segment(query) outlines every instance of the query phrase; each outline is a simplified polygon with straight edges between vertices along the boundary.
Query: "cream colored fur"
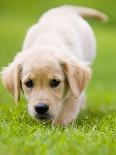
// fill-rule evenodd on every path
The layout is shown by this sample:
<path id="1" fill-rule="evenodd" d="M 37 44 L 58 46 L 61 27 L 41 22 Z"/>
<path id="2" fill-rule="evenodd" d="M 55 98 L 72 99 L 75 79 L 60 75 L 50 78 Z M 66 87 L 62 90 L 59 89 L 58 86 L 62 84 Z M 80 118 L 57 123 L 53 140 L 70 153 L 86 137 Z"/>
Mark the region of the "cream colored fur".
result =
<path id="1" fill-rule="evenodd" d="M 95 58 L 96 52 L 96 43 L 94 35 L 92 30 L 89 24 L 81 17 L 91 17 L 99 19 L 104 21 L 107 18 L 104 14 L 92 9 L 82 7 L 66 6 L 62 6 L 57 8 L 52 9 L 44 14 L 36 24 L 31 27 L 27 33 L 23 46 L 22 51 L 18 53 L 13 62 L 6 68 L 2 71 L 2 75 L 3 83 L 6 88 L 14 97 L 17 103 L 20 98 L 20 91 L 22 88 L 28 103 L 28 111 L 32 117 L 36 118 L 36 114 L 34 108 L 34 106 L 40 102 L 46 102 L 49 106 L 49 110 L 48 112 L 54 125 L 64 125 L 69 123 L 76 119 L 84 100 L 84 95 L 85 88 L 91 76 L 91 71 L 90 66 Z M 51 88 L 49 84 L 51 79 L 55 78 L 61 81 L 60 85 L 56 88 Z M 24 82 L 29 79 L 33 79 L 34 83 L 34 87 L 31 89 L 26 87 Z"/>

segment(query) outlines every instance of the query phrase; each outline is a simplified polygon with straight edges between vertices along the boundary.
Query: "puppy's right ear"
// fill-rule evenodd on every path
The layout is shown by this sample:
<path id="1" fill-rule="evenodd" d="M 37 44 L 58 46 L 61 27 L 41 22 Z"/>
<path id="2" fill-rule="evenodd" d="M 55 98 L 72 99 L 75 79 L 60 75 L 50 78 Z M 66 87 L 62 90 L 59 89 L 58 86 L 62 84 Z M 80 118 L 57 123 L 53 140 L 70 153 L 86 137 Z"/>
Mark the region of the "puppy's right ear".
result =
<path id="1" fill-rule="evenodd" d="M 84 63 L 79 61 L 76 62 L 69 59 L 65 60 L 61 60 L 61 65 L 65 74 L 66 74 L 70 87 L 75 98 L 78 98 L 81 93 L 86 86 L 89 81 L 91 77 L 91 69 L 87 66 L 88 65 Z"/>
<path id="2" fill-rule="evenodd" d="M 20 98 L 20 94 L 21 80 L 21 65 L 19 64 L 17 64 L 14 62 L 12 63 L 7 67 L 3 69 L 1 73 L 2 79 L 3 84 L 6 89 L 14 96 L 14 97 L 17 104 Z"/>

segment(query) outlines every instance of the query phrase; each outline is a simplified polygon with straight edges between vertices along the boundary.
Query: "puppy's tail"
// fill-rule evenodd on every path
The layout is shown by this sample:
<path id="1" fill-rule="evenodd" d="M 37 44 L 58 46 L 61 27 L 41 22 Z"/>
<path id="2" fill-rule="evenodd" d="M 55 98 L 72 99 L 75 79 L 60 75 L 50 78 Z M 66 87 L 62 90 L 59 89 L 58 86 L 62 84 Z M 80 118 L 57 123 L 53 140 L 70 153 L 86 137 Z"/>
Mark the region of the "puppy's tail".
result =
<path id="1" fill-rule="evenodd" d="M 98 11 L 95 9 L 84 7 L 79 7 L 67 5 L 66 5 L 62 7 L 67 8 L 68 8 L 73 10 L 77 12 L 80 16 L 84 17 L 93 18 L 99 20 L 103 22 L 107 22 L 108 20 L 108 16 L 105 14 L 99 11 Z"/>

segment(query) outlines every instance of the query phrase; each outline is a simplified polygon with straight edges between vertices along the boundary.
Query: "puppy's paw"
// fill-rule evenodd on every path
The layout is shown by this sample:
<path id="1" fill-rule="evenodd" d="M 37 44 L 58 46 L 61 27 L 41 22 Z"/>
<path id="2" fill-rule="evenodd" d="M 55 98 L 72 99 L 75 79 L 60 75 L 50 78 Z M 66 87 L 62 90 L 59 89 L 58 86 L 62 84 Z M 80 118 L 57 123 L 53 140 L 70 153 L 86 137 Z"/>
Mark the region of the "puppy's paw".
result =
<path id="1" fill-rule="evenodd" d="M 55 119 L 54 121 L 53 119 L 52 126 L 53 128 L 57 127 L 66 126 L 71 123 L 74 123 L 74 120 L 72 119 L 67 120 L 63 119 Z"/>
<path id="2" fill-rule="evenodd" d="M 65 125 L 63 121 L 57 120 L 53 120 L 52 125 L 53 128 L 58 127 L 64 126 Z"/>

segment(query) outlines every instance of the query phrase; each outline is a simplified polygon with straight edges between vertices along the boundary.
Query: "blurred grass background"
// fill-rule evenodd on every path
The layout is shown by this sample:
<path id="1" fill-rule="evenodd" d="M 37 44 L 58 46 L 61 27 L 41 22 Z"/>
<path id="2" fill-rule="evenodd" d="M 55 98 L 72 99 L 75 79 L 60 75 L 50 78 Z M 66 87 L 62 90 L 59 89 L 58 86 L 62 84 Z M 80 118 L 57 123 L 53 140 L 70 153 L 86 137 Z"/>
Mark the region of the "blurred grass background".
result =
<path id="1" fill-rule="evenodd" d="M 26 108 L 26 104 L 22 98 L 22 104 L 19 105 L 20 108 L 16 108 L 14 102 L 11 97 L 4 89 L 0 81 L 0 154 L 7 154 L 11 155 L 20 154 L 50 154 L 60 154 L 62 153 L 67 155 L 70 154 L 85 154 L 92 155 L 98 154 L 102 155 L 106 154 L 115 155 L 116 153 L 116 67 L 115 69 L 116 63 L 116 0 L 42 0 L 44 1 L 38 0 L 33 1 L 31 0 L 9 0 L 0 0 L 0 68 L 1 68 L 11 62 L 16 53 L 21 50 L 22 44 L 26 33 L 29 27 L 35 23 L 43 12 L 53 7 L 66 4 L 80 5 L 95 8 L 104 12 L 109 16 L 109 22 L 105 24 L 99 22 L 91 19 L 88 20 L 92 27 L 95 33 L 97 41 L 97 56 L 95 62 L 93 66 L 93 77 L 88 88 L 88 104 L 86 109 L 81 112 L 77 120 L 77 124 L 64 128 L 52 130 L 50 125 L 38 124 L 31 119 L 27 114 Z"/>

